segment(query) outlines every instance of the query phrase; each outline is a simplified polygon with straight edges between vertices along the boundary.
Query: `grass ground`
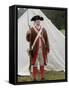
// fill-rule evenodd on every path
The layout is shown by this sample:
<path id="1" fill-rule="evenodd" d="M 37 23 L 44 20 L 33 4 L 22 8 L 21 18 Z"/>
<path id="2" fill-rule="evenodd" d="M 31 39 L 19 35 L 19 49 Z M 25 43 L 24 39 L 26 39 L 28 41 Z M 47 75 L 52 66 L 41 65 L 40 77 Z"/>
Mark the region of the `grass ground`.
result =
<path id="1" fill-rule="evenodd" d="M 58 80 L 65 79 L 65 73 L 62 71 L 47 71 L 49 72 L 44 71 L 44 80 Z M 29 81 L 33 81 L 31 77 L 32 76 L 18 76 L 18 82 L 24 82 Z M 37 81 L 40 81 L 40 76 L 38 71 L 37 77 Z"/>
<path id="2" fill-rule="evenodd" d="M 61 33 L 63 33 L 64 36 L 65 34 L 65 30 L 63 29 L 62 28 Z"/>

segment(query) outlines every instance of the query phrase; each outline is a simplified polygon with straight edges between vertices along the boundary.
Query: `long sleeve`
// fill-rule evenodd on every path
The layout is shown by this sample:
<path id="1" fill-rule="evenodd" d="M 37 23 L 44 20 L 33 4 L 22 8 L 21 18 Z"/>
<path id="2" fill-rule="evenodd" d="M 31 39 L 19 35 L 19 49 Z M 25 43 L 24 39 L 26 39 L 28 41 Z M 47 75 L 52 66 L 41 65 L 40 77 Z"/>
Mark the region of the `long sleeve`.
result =
<path id="1" fill-rule="evenodd" d="M 29 43 L 30 42 L 31 36 L 31 32 L 32 31 L 28 30 L 26 35 L 26 39 Z"/>
<path id="2" fill-rule="evenodd" d="M 44 27 L 44 36 L 45 42 L 45 46 L 48 52 L 50 51 L 49 42 L 47 33 Z"/>

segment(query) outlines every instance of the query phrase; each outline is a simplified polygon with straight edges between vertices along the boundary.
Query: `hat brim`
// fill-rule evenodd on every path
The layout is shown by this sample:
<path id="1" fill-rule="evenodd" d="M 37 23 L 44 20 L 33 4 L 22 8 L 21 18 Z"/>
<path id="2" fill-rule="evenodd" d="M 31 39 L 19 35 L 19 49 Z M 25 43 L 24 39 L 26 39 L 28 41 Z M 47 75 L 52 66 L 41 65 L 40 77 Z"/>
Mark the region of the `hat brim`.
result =
<path id="1" fill-rule="evenodd" d="M 44 20 L 43 17 L 38 17 L 34 16 L 31 20 L 31 21 L 35 21 L 38 20 L 43 21 Z"/>

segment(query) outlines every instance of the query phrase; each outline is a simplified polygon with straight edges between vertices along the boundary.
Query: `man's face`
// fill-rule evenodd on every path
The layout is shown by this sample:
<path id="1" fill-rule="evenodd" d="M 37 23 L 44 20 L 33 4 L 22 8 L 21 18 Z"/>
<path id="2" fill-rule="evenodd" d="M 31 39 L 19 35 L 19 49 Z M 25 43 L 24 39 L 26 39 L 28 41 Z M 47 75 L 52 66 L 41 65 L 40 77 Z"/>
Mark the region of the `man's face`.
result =
<path id="1" fill-rule="evenodd" d="M 37 20 L 34 22 L 36 26 L 40 26 L 40 20 Z"/>

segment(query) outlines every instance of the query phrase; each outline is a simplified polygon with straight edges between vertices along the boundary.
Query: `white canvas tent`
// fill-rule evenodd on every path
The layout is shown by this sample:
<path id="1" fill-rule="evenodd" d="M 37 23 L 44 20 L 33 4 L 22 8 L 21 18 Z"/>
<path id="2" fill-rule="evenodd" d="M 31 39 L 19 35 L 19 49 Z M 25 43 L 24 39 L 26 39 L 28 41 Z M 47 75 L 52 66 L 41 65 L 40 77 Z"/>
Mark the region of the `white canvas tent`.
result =
<path id="1" fill-rule="evenodd" d="M 29 20 L 29 24 L 32 26 L 33 23 L 30 21 L 33 16 L 35 15 L 39 15 L 43 17 L 44 19 L 41 24 L 44 26 L 47 32 L 49 40 L 50 46 L 50 53 L 48 55 L 48 62 L 47 66 L 48 70 L 52 70 L 59 71 L 64 70 L 65 72 L 65 37 L 53 24 L 44 14 L 40 9 L 28 9 L 18 20 L 18 74 L 21 75 L 30 75 L 29 70 L 29 62 L 30 62 L 28 53 L 27 52 L 28 47 L 29 49 L 29 44 L 26 40 L 26 34 L 29 29 L 28 24 L 28 18 Z"/>

